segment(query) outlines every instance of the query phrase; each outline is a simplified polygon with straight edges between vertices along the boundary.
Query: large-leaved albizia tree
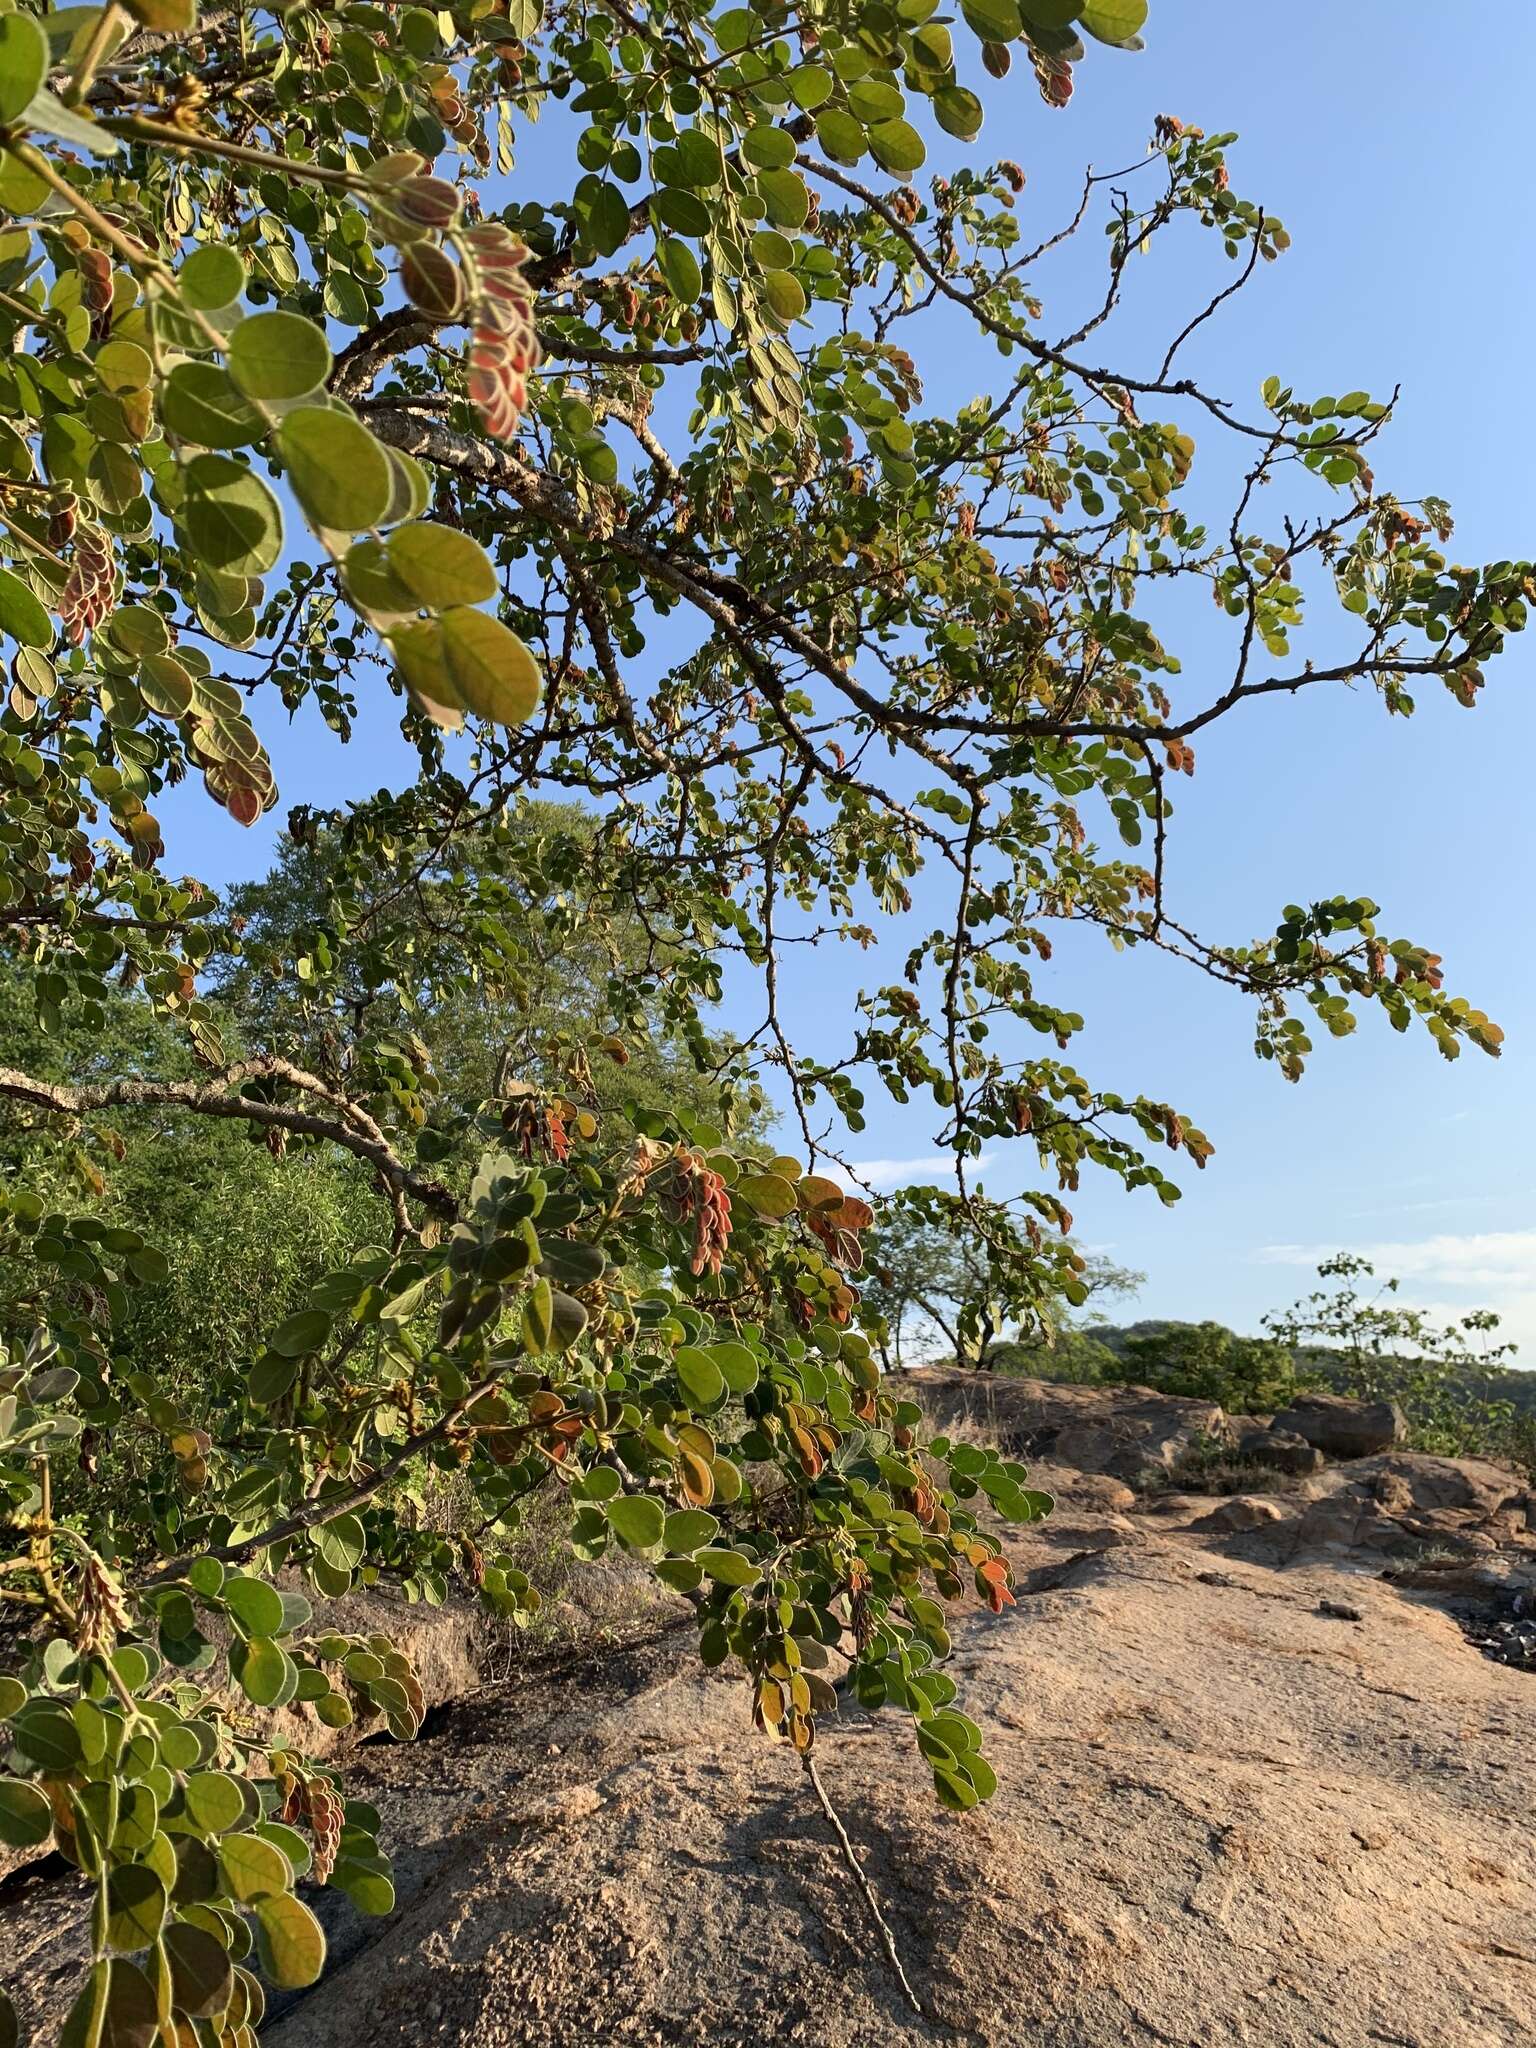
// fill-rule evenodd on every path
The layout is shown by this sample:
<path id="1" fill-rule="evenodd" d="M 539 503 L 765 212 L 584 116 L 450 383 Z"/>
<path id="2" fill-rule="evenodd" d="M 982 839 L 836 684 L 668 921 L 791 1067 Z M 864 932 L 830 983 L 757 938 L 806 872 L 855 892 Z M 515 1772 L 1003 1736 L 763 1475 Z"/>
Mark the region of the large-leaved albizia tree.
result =
<path id="1" fill-rule="evenodd" d="M 1452 566 L 1443 504 L 1394 496 L 1373 470 L 1389 404 L 1223 372 L 1219 397 L 1185 373 L 1191 343 L 1287 237 L 1228 184 L 1225 138 L 1163 117 L 1140 165 L 1085 184 L 1075 219 L 1024 233 L 1018 165 L 986 161 L 984 100 L 1013 136 L 1142 29 L 1146 0 L 878 0 L 489 0 L 274 8 L 153 0 L 55 8 L 14 0 L 0 18 L 0 619 L 11 671 L 0 733 L 0 930 L 48 1025 L 89 1026 L 119 983 L 184 1026 L 196 1058 L 174 1072 L 0 1073 L 7 1117 L 51 1162 L 46 1200 L 19 1173 L 4 1189 L 6 1269 L 35 1275 L 2 1309 L 0 1609 L 31 1626 L 1 1689 L 0 1837 L 57 1844 L 94 1886 L 93 1954 L 69 2038 L 248 2040 L 268 1981 L 312 1982 L 324 1942 L 294 1883 L 306 1873 L 387 1909 L 388 1869 L 330 1773 L 251 1741 L 249 1711 L 293 1703 L 333 1726 L 366 1706 L 410 1734 L 421 1693 L 391 1643 L 328 1632 L 310 1602 L 378 1576 L 432 1599 L 466 1579 L 503 1614 L 534 1601 L 499 1549 L 530 1495 L 558 1497 L 582 1555 L 626 1549 L 695 1605 L 704 1660 L 738 1659 L 756 1722 L 805 1753 L 839 1686 L 907 1715 L 945 1803 L 971 1808 L 995 1783 L 944 1669 L 947 1600 L 1011 1598 L 996 1522 L 1045 1510 L 1018 1464 L 924 1438 L 918 1409 L 880 1382 L 858 1295 L 867 1206 L 831 1168 L 871 1086 L 936 1103 L 958 1184 L 925 1204 L 988 1244 L 997 1301 L 1023 1320 L 1078 1288 L 1064 1200 L 1088 1163 L 1173 1198 L 1154 1153 L 1211 1151 L 1178 1108 L 1086 1079 L 1066 1058 L 1079 1019 L 1039 985 L 1062 921 L 1179 955 L 1257 1001 L 1259 1051 L 1295 1077 L 1315 1018 L 1337 1036 L 1365 1009 L 1494 1051 L 1499 1033 L 1357 895 L 1285 909 L 1273 936 L 1237 946 L 1192 931 L 1165 892 L 1169 795 L 1209 727 L 1270 696 L 1300 725 L 1320 692 L 1367 684 L 1398 714 L 1429 686 L 1470 703 L 1531 591 L 1528 565 Z M 138 1116 L 158 1110 L 353 1160 L 378 1189 L 378 1248 L 314 1277 L 309 1304 L 183 1386 L 113 1340 L 126 1299 L 164 1273 L 164 1251 L 98 1205 Z M 326 898 L 283 975 L 294 1040 L 253 1044 L 200 970 L 242 943 L 214 893 L 177 873 L 156 810 L 189 777 L 245 825 L 280 801 L 265 742 L 296 711 L 333 743 L 339 796 L 354 722 L 398 719 L 421 764 L 414 782 L 289 820 L 325 850 Z M 505 1061 L 483 1106 L 451 1112 L 400 1012 L 533 972 L 506 906 L 557 903 L 594 958 L 611 919 L 632 935 L 552 1085 Z M 596 1116 L 590 1074 L 651 1019 L 720 1070 L 721 1128 L 654 1108 Z M 1104 359 L 1133 258 L 1193 223 L 1211 232 L 1219 271 L 1169 333 Z M 910 951 L 846 1021 L 797 1033 L 782 964 L 881 929 Z M 1097 303 L 1062 317 L 1044 298 L 1052 249 L 1109 221 Z M 1012 1205 L 982 1202 L 965 1164 L 1017 1135 L 1055 1184 Z M 1188 590 L 1215 601 L 1230 655 L 1185 677 L 1160 633 Z M 797 1157 L 733 1136 L 728 1105 L 754 1072 L 783 1089 Z M 399 1509 L 399 1482 L 438 1466 L 475 1505 L 461 1541 Z M 133 1442 L 148 1476 L 110 1518 L 92 1505 L 100 1447 Z M 595 822 L 563 848 L 516 824 L 524 804 L 578 797 Z M 949 412 L 924 393 L 963 353 L 984 394 Z M 728 978 L 751 1020 L 722 1052 L 704 1022 Z M 357 971 L 390 994 L 387 1031 L 335 995 Z M 60 1137 L 73 1137 L 79 1199 L 57 1198 Z"/>

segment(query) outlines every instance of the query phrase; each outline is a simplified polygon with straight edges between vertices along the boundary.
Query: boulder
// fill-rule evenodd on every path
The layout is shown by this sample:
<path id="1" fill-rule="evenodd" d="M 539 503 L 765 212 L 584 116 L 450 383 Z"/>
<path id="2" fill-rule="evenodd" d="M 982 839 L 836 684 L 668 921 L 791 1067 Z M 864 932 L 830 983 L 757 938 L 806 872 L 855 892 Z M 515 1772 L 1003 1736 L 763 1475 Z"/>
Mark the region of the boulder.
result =
<path id="1" fill-rule="evenodd" d="M 1137 1494 L 1122 1481 L 1107 1474 L 1087 1473 L 1035 1460 L 1031 1464 L 1031 1484 L 1056 1498 L 1059 1512 L 1065 1507 L 1119 1515 L 1136 1504 Z"/>
<path id="2" fill-rule="evenodd" d="M 1271 1497 L 1260 1495 L 1238 1495 L 1223 1501 L 1220 1506 L 1189 1525 L 1191 1530 L 1215 1534 L 1244 1533 L 1285 1519 L 1285 1509 Z"/>
<path id="3" fill-rule="evenodd" d="M 1239 1457 L 1270 1469 L 1296 1476 L 1307 1476 L 1321 1469 L 1324 1463 L 1323 1453 L 1313 1444 L 1294 1432 L 1273 1428 L 1251 1428 L 1238 1435 L 1236 1445 Z"/>
<path id="4" fill-rule="evenodd" d="M 1145 1529 L 1123 1515 L 1109 1514 L 1084 1523 L 1058 1522 L 1054 1515 L 1046 1521 L 1041 1530 L 1042 1540 L 1080 1554 L 1141 1543 L 1146 1540 Z"/>
<path id="5" fill-rule="evenodd" d="M 1306 1395 L 1274 1417 L 1271 1430 L 1296 1435 L 1329 1457 L 1346 1460 L 1369 1457 L 1388 1450 L 1406 1437 L 1406 1417 L 1394 1401 L 1363 1402 L 1325 1392 Z"/>

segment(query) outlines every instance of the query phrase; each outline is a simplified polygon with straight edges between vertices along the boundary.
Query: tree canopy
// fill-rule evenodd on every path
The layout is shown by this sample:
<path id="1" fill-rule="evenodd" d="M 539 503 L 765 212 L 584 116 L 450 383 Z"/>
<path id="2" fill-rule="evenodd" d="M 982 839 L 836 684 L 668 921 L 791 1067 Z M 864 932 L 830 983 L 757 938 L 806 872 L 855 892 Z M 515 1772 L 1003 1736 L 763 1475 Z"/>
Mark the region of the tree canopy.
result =
<path id="1" fill-rule="evenodd" d="M 1074 1290 L 1069 1197 L 1090 1165 L 1174 1201 L 1168 1161 L 1213 1150 L 1187 1112 L 1072 1065 L 1081 1017 L 1050 993 L 1052 931 L 1066 922 L 1177 956 L 1252 1000 L 1258 1051 L 1288 1077 L 1366 1012 L 1493 1053 L 1500 1034 L 1362 894 L 1285 906 L 1256 940 L 1205 936 L 1180 916 L 1167 861 L 1173 793 L 1207 728 L 1276 697 L 1300 723 L 1318 692 L 1363 684 L 1400 716 L 1431 686 L 1470 706 L 1532 594 L 1528 563 L 1455 564 L 1446 506 L 1377 479 L 1391 395 L 1304 393 L 1261 364 L 1209 391 L 1183 367 L 1188 345 L 1288 243 L 1282 224 L 1232 188 L 1228 136 L 1164 115 L 1136 164 L 1086 181 L 1075 216 L 1026 235 L 1016 160 L 989 161 L 984 117 L 1011 137 L 1139 43 L 1145 0 L 756 0 L 452 0 L 450 5 L 12 4 L 0 19 L 0 611 L 11 671 L 0 731 L 0 933 L 43 1029 L 81 1061 L 0 1067 L 8 1126 L 0 1421 L 1 1605 L 35 1627 L 1 1694 L 0 1837 L 58 1844 L 96 1887 L 91 1956 L 69 2039 L 247 2041 L 269 1983 L 312 1982 L 324 1940 L 294 1885 L 305 1870 L 387 1910 L 374 1815 L 299 1753 L 243 1743 L 221 1675 L 255 1709 L 299 1702 L 333 1725 L 365 1707 L 410 1734 L 421 1692 L 391 1643 L 326 1633 L 310 1604 L 367 1577 L 439 1600 L 455 1578 L 513 1616 L 537 1597 L 498 1549 L 531 1494 L 559 1497 L 582 1555 L 628 1550 L 696 1607 L 703 1658 L 743 1668 L 753 1720 L 806 1756 L 842 1685 L 909 1716 L 941 1800 L 970 1809 L 995 1782 L 947 1671 L 946 1601 L 1013 1598 L 998 1522 L 1046 1511 L 1020 1465 L 924 1434 L 919 1409 L 883 1384 L 859 1278 L 872 1212 L 838 1157 L 873 1088 L 931 1105 L 957 1177 L 924 1211 L 987 1248 L 990 1302 L 1025 1323 Z M 282 1187 L 317 1158 L 359 1163 L 376 1233 L 254 1334 L 243 1316 L 189 1386 L 126 1351 L 119 1332 L 172 1267 L 142 1218 L 103 1217 L 98 1193 L 157 1114 L 186 1130 L 253 1135 Z M 294 713 L 334 744 L 336 804 L 288 817 L 304 912 L 262 924 L 178 868 L 165 795 L 189 780 L 244 826 L 281 801 L 266 741 Z M 461 1101 L 406 1012 L 438 1014 L 493 981 L 564 1031 L 561 1071 L 530 1033 Z M 785 962 L 882 932 L 905 959 L 853 1007 L 842 1049 L 807 1042 L 786 999 Z M 1187 230 L 1208 234 L 1216 273 L 1169 333 L 1103 360 L 1139 256 Z M 396 1516 L 391 1489 L 423 1466 L 459 1474 L 478 1502 L 474 1541 Z M 596 1083 L 645 1044 L 680 1046 L 719 1111 Z M 384 714 L 415 751 L 415 779 L 347 800 L 347 739 Z M 110 1432 L 149 1476 L 135 1523 L 93 1495 L 90 1445 Z M 1228 665 L 1185 676 L 1172 640 L 1192 592 L 1228 621 Z M 1051 257 L 1104 228 L 1102 290 L 1088 308 L 1051 305 Z M 1017 1141 L 1045 1180 L 1012 1204 L 982 1198 L 975 1162 Z M 985 388 L 949 410 L 924 396 L 960 335 Z M 102 1067 L 129 990 L 162 1057 Z M 531 906 L 551 906 L 583 949 L 567 989 Z M 750 1091 L 772 1084 L 788 1107 L 785 1149 L 764 1139 Z M 725 1041 L 714 1021 L 725 986 L 754 990 L 752 1025 Z M 537 807 L 576 799 L 586 824 L 551 840 Z"/>

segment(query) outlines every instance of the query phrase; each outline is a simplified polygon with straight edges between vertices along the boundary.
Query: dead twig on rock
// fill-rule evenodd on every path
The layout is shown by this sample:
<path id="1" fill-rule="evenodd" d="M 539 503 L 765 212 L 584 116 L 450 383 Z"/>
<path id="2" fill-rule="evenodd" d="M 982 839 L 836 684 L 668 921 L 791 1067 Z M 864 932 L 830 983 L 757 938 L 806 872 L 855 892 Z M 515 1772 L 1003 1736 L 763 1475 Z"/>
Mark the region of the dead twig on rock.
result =
<path id="1" fill-rule="evenodd" d="M 838 1839 L 843 1856 L 880 1934 L 891 1965 L 908 2003 L 920 2019 L 928 2020 L 928 2015 L 914 1990 L 903 1966 L 892 1929 L 884 1914 L 868 1877 L 860 1863 L 850 1838 L 831 1800 L 813 1758 L 808 1754 L 802 1756 L 803 1767 L 827 1819 Z"/>

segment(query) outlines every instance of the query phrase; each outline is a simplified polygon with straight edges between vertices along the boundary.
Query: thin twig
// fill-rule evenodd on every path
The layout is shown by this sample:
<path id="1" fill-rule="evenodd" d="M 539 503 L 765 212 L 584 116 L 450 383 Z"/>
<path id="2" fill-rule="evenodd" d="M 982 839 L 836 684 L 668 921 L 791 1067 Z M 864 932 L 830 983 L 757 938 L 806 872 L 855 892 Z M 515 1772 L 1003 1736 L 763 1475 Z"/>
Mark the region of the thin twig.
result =
<path id="1" fill-rule="evenodd" d="M 802 1764 L 826 1818 L 837 1836 L 842 1852 L 882 1938 L 889 1960 L 908 2003 L 919 2018 L 927 2021 L 929 2017 L 907 1977 L 897 1948 L 893 1931 L 885 1917 L 868 1877 L 862 1867 L 842 1821 L 832 1803 L 812 1757 L 804 1753 Z"/>

